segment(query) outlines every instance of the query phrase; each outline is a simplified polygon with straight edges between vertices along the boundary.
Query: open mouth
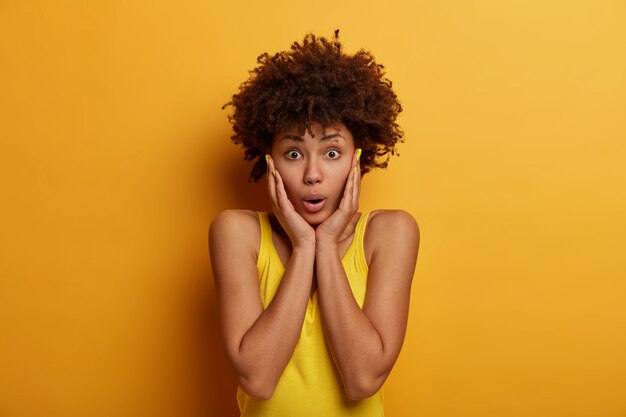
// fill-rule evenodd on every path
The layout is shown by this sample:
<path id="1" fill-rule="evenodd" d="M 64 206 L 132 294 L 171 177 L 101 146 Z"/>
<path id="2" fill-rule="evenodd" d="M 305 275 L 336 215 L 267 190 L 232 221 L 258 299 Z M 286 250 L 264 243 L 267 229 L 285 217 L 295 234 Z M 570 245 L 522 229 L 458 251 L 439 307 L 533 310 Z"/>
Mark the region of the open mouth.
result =
<path id="1" fill-rule="evenodd" d="M 308 212 L 313 213 L 320 211 L 324 206 L 326 202 L 326 198 L 316 198 L 314 199 L 308 199 L 303 201 L 303 204 L 305 208 Z"/>

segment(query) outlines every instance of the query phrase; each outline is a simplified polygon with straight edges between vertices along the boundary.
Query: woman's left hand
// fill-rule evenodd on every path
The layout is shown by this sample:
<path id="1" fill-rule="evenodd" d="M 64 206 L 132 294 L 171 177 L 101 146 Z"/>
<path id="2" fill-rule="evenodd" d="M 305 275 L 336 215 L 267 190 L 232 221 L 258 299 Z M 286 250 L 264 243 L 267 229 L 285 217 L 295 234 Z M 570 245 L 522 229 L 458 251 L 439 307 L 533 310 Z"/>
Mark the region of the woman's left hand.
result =
<path id="1" fill-rule="evenodd" d="M 337 210 L 332 214 L 316 228 L 316 242 L 326 242 L 337 243 L 346 228 L 358 210 L 359 206 L 359 200 L 361 173 L 359 160 L 361 153 L 361 149 L 356 149 L 353 155 L 351 168 L 349 171 L 343 195 Z"/>

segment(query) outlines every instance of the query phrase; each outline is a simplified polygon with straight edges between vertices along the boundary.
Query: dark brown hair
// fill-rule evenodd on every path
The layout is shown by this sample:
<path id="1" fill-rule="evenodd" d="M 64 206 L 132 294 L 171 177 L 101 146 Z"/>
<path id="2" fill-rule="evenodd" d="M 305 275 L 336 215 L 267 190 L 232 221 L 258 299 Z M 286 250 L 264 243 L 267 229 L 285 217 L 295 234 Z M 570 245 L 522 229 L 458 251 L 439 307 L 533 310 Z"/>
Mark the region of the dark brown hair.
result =
<path id="1" fill-rule="evenodd" d="M 361 164 L 362 174 L 374 167 L 385 168 L 391 155 L 396 154 L 396 143 L 403 140 L 403 131 L 395 121 L 402 108 L 392 88 L 392 82 L 385 77 L 384 66 L 376 63 L 373 54 L 362 49 L 351 55 L 344 52 L 336 30 L 331 40 L 308 33 L 302 43 L 294 42 L 289 50 L 270 55 L 264 52 L 257 59 L 258 66 L 250 72 L 249 78 L 240 85 L 239 90 L 222 108 L 233 107 L 233 112 L 227 116 L 233 127 L 234 133 L 231 139 L 244 147 L 245 160 L 256 160 L 251 173 L 251 179 L 258 181 L 266 171 L 265 154 L 270 152 L 274 134 L 297 126 L 301 135 L 306 129 L 313 136 L 310 126 L 313 121 L 325 127 L 341 121 L 352 133 L 356 147 L 362 148 Z"/>

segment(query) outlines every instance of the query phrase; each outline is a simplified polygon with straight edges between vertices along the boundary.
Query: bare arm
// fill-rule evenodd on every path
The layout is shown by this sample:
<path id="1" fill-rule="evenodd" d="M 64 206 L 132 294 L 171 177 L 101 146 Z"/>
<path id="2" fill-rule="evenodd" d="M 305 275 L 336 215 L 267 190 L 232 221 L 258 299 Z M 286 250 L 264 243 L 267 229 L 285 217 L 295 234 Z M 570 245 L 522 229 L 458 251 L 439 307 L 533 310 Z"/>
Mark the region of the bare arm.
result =
<path id="1" fill-rule="evenodd" d="M 399 354 L 403 342 L 407 324 L 410 290 L 419 244 L 419 229 L 413 218 L 404 211 L 382 211 L 370 220 L 366 235 L 366 244 L 374 247 L 368 277 L 368 286 L 363 309 L 359 308 L 350 288 L 336 245 L 331 242 L 318 242 L 316 250 L 316 263 L 319 299 L 322 317 L 329 346 L 349 397 L 356 400 L 371 396 L 380 389 L 390 372 Z"/>
<path id="2" fill-rule="evenodd" d="M 267 190 L 276 216 L 289 237 L 292 245 L 292 252 L 277 290 L 272 300 L 264 311 L 259 294 L 258 274 L 256 269 L 257 249 L 260 244 L 258 217 L 254 212 L 230 210 L 223 212 L 213 221 L 210 231 L 211 258 L 216 285 L 219 312 L 227 353 L 232 363 L 241 386 L 249 395 L 262 399 L 270 399 L 284 370 L 292 355 L 300 335 L 312 284 L 315 252 L 315 231 L 295 211 L 286 194 L 281 176 L 275 169 L 273 159 L 268 156 Z"/>
<path id="3" fill-rule="evenodd" d="M 216 293 L 223 337 L 228 355 L 242 388 L 251 396 L 262 399 L 270 398 L 283 371 L 292 355 L 301 331 L 311 286 L 315 251 L 314 244 L 295 247 L 275 296 L 264 311 L 259 294 L 258 274 L 256 267 L 256 251 L 260 240 L 245 238 L 258 234 L 259 225 L 254 212 L 227 210 L 216 217 L 211 226 L 209 235 L 211 259 L 216 286 Z"/>

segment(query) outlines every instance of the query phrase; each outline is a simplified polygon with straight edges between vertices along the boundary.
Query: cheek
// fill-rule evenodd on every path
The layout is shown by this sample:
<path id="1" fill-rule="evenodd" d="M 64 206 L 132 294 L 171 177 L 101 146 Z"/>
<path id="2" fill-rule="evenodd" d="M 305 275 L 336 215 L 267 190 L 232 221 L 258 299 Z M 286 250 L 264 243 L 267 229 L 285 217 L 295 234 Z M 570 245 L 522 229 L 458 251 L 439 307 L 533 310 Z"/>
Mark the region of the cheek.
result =
<path id="1" fill-rule="evenodd" d="M 352 163 L 353 162 L 349 161 L 342 167 L 342 175 L 344 185 L 352 172 Z"/>
<path id="2" fill-rule="evenodd" d="M 281 171 L 280 171 L 285 190 L 290 198 L 291 199 L 293 191 L 296 189 L 294 182 L 294 174 L 287 170 L 283 170 Z"/>
<path id="3" fill-rule="evenodd" d="M 335 172 L 334 179 L 334 184 L 333 188 L 336 190 L 336 194 L 340 197 L 342 196 L 351 170 L 351 165 L 346 165 L 348 166 L 342 167 Z"/>

